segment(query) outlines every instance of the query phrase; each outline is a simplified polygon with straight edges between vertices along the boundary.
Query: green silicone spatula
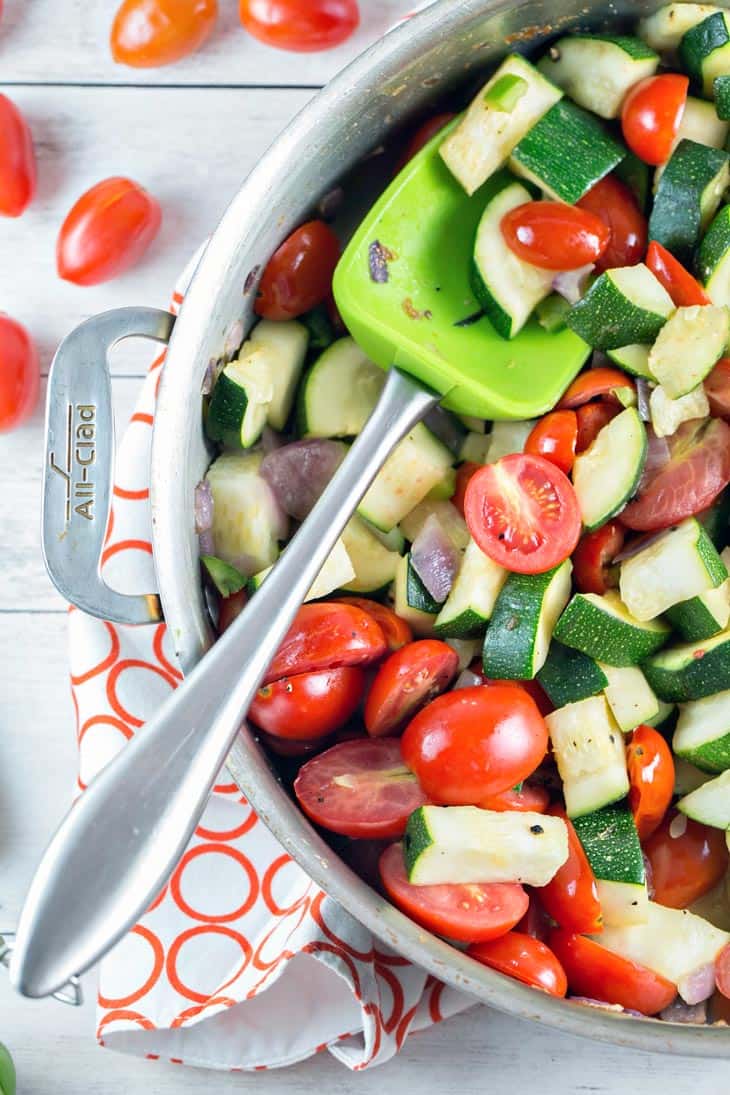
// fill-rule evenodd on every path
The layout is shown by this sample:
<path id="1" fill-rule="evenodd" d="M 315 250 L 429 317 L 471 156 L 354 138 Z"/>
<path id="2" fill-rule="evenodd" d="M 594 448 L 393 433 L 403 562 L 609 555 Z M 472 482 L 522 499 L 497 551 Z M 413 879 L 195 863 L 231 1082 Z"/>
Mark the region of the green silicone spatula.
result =
<path id="1" fill-rule="evenodd" d="M 548 334 L 533 317 L 513 340 L 504 340 L 483 315 L 469 283 L 473 244 L 477 226 L 487 202 L 509 179 L 504 171 L 491 178 L 470 198 L 442 162 L 438 149 L 448 130 L 442 130 L 406 167 L 382 195 L 357 230 L 340 261 L 334 278 L 334 296 L 341 314 L 353 337 L 372 360 L 385 369 L 395 365 L 440 393 L 444 406 L 459 413 L 486 418 L 531 418 L 551 409 L 587 358 L 588 346 L 568 329 Z"/>

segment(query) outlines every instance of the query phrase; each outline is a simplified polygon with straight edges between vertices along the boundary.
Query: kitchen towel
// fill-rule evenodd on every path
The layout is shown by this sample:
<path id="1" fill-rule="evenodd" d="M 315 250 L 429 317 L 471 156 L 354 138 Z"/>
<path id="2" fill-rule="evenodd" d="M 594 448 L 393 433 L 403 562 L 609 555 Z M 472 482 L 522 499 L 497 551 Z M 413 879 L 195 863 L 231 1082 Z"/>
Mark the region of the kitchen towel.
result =
<path id="1" fill-rule="evenodd" d="M 101 1045 L 134 1055 L 223 1070 L 263 1069 L 291 1064 L 325 1049 L 353 1070 L 385 1062 L 398 1051 L 407 1035 L 473 1005 L 473 1000 L 437 981 L 390 950 L 314 885 L 271 835 L 224 771 L 191 841 L 169 881 L 140 921 L 100 964 L 97 1037 Z M 132 737 L 182 679 L 164 626 L 126 627 L 104 622 L 71 608 L 69 622 L 71 679 L 79 750 L 79 792 Z M 103 576 L 112 587 L 130 593 L 154 591 L 149 494 L 150 447 L 157 389 L 165 354 L 154 360 L 118 449 L 112 512 L 102 559 Z M 171 310 L 179 310 L 197 255 L 175 289 Z"/>

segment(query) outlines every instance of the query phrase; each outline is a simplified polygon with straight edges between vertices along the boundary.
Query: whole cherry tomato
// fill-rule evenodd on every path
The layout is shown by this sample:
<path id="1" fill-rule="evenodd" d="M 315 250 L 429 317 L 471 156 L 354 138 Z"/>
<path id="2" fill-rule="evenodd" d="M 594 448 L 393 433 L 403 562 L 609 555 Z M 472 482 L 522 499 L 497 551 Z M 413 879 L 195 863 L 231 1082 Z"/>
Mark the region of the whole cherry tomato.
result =
<path id="1" fill-rule="evenodd" d="M 677 307 L 711 304 L 711 300 L 700 284 L 670 252 L 656 241 L 650 241 L 646 256 L 646 264 L 668 293 Z"/>
<path id="2" fill-rule="evenodd" d="M 415 155 L 439 132 L 451 121 L 457 116 L 452 112 L 442 112 L 427 119 L 417 128 L 408 141 L 399 157 L 393 174 L 398 174 Z"/>
<path id="3" fill-rule="evenodd" d="M 95 185 L 80 197 L 67 216 L 61 228 L 56 247 L 57 268 L 60 277 L 77 285 L 89 286 L 111 280 L 136 264 L 157 235 L 162 219 L 159 203 L 138 184 L 126 178 L 112 177 Z"/>
<path id="4" fill-rule="evenodd" d="M 594 531 L 586 534 L 581 538 L 572 556 L 573 566 L 573 580 L 579 592 L 586 593 L 603 594 L 609 589 L 618 587 L 618 567 L 611 566 L 613 560 L 622 550 L 625 538 L 625 531 L 619 522 L 614 520 Z"/>
<path id="5" fill-rule="evenodd" d="M 587 403 L 576 408 L 577 430 L 576 453 L 579 454 L 588 449 L 605 425 L 620 413 L 622 407 L 616 403 L 603 402 Z"/>
<path id="6" fill-rule="evenodd" d="M 15 104 L 4 95 L 0 93 L 0 215 L 11 217 L 19 217 L 34 197 L 36 189 L 36 164 L 31 132 L 22 114 Z"/>
<path id="7" fill-rule="evenodd" d="M 8 431 L 19 425 L 31 415 L 37 402 L 39 383 L 39 362 L 36 348 L 27 331 L 22 325 L 4 313 L 0 312 L 0 432 Z"/>
<path id="8" fill-rule="evenodd" d="M 501 233 L 510 250 L 524 261 L 538 267 L 553 270 L 572 270 L 597 261 L 607 248 L 611 231 L 599 217 L 587 210 L 555 201 L 530 201 L 509 211 L 501 220 Z"/>
<path id="9" fill-rule="evenodd" d="M 254 308 L 258 315 L 274 321 L 293 319 L 322 303 L 330 294 L 333 274 L 340 254 L 340 243 L 332 231 L 322 220 L 313 220 L 297 228 L 277 249 L 264 270 Z"/>
<path id="10" fill-rule="evenodd" d="M 728 867 L 728 852 L 723 831 L 703 825 L 671 811 L 665 817 L 657 829 L 642 846 L 649 862 L 654 890 L 654 901 L 673 908 L 685 908 L 715 886 L 724 875 Z"/>
<path id="11" fill-rule="evenodd" d="M 462 516 L 464 516 L 464 502 L 467 487 L 473 475 L 484 465 L 473 462 L 467 461 L 457 469 L 456 476 L 455 492 L 451 500 L 453 505 L 455 506 Z"/>
<path id="12" fill-rule="evenodd" d="M 559 927 L 550 933 L 548 940 L 550 946 L 562 964 L 573 994 L 614 1004 L 650 1015 L 658 1014 L 673 1001 L 677 993 L 676 985 L 646 967 L 613 953 L 596 941 Z"/>
<path id="13" fill-rule="evenodd" d="M 214 27 L 218 12 L 217 0 L 123 0 L 115 16 L 111 32 L 110 43 L 113 59 L 118 63 L 137 68 L 157 67 L 173 63 L 197 50 L 209 36 Z"/>
<path id="14" fill-rule="evenodd" d="M 514 930 L 487 943 L 477 943 L 467 949 L 469 956 L 497 971 L 555 996 L 562 997 L 566 995 L 568 983 L 565 972 L 559 960 L 548 946 L 535 937 Z"/>
<path id="15" fill-rule="evenodd" d="M 390 655 L 380 667 L 370 689 L 364 709 L 365 726 L 370 737 L 379 737 L 397 733 L 428 701 L 443 692 L 457 675 L 459 660 L 456 651 L 444 642 L 434 639 L 423 639 L 408 644 Z"/>
<path id="16" fill-rule="evenodd" d="M 532 773 L 543 758 L 547 749 L 547 732 L 545 723 L 534 702 L 526 692 L 509 685 L 490 685 L 454 691 L 438 697 L 417 714 L 407 727 L 401 740 L 402 755 L 406 764 L 417 776 L 425 792 L 433 802 L 448 805 L 478 805 L 489 797 L 513 787 Z"/>
<path id="17" fill-rule="evenodd" d="M 730 417 L 730 357 L 723 357 L 717 363 L 704 381 L 704 389 L 709 400 L 711 414 L 717 417 L 726 418 Z"/>
<path id="18" fill-rule="evenodd" d="M 412 631 L 408 624 L 403 620 L 389 607 L 379 602 L 364 597 L 350 596 L 338 597 L 338 603 L 355 606 L 368 613 L 379 625 L 383 632 L 390 652 L 397 650 L 413 640 Z"/>
<path id="19" fill-rule="evenodd" d="M 260 687 L 248 711 L 249 720 L 271 735 L 294 740 L 309 740 L 321 738 L 333 732 L 349 720 L 358 708 L 365 690 L 366 677 L 362 668 L 347 666 L 290 676 Z"/>
<path id="20" fill-rule="evenodd" d="M 581 208 L 593 213 L 605 222 L 611 233 L 609 244 L 596 264 L 597 271 L 602 271 L 610 268 L 636 264 L 642 260 L 646 252 L 648 232 L 646 219 L 639 209 L 632 192 L 622 181 L 612 175 L 607 175 L 590 189 L 577 204 Z"/>
<path id="21" fill-rule="evenodd" d="M 356 0 L 240 0 L 239 9 L 241 22 L 247 31 L 264 44 L 281 49 L 299 52 L 309 52 L 329 49 L 340 44 L 352 35 L 359 23 L 359 10 Z"/>
<path id="22" fill-rule="evenodd" d="M 539 419 L 530 434 L 525 445 L 524 453 L 543 457 L 555 465 L 567 474 L 571 471 L 575 457 L 578 430 L 576 413 L 571 410 L 556 410 Z"/>
<path id="23" fill-rule="evenodd" d="M 689 79 L 674 72 L 642 79 L 630 89 L 623 102 L 621 120 L 624 138 L 631 149 L 639 158 L 652 165 L 659 165 L 669 159 L 679 128 L 687 99 Z"/>
<path id="24" fill-rule="evenodd" d="M 503 457 L 494 464 L 485 465 L 470 479 L 465 496 L 465 518 L 472 537 L 485 554 L 511 571 L 531 574 L 543 572 L 559 564 L 571 554 L 577 543 L 581 528 L 580 510 L 574 489 L 564 472 L 542 457 L 519 453 Z"/>
<path id="25" fill-rule="evenodd" d="M 484 676 L 483 667 L 481 661 L 475 661 L 470 667 L 470 671 L 481 675 L 484 683 L 488 685 L 495 685 L 516 687 L 526 692 L 534 701 L 541 715 L 545 716 L 556 709 L 544 690 L 536 679 L 520 680 L 492 679 Z"/>
<path id="26" fill-rule="evenodd" d="M 545 813 L 548 808 L 550 795 L 547 790 L 542 786 L 523 783 L 519 790 L 512 788 L 488 797 L 479 804 L 480 808 L 497 812 L 530 812 Z"/>
<path id="27" fill-rule="evenodd" d="M 627 765 L 630 782 L 629 801 L 641 842 L 646 840 L 659 826 L 672 800 L 675 780 L 673 753 L 660 733 L 649 725 L 641 725 L 633 731 L 627 750 Z"/>
<path id="28" fill-rule="evenodd" d="M 563 807 L 554 804 L 548 811 L 550 815 L 560 817 L 566 822 L 569 852 L 567 861 L 561 866 L 548 884 L 536 889 L 540 901 L 545 910 L 562 928 L 579 933 L 594 934 L 603 931 L 603 921 L 595 876 L 575 830 Z"/>
<path id="29" fill-rule="evenodd" d="M 636 385 L 620 370 L 612 367 L 602 366 L 585 370 L 571 383 L 561 398 L 558 405 L 561 408 L 577 408 L 595 399 L 600 398 L 624 406 L 636 401 Z"/>
<path id="30" fill-rule="evenodd" d="M 455 940 L 469 943 L 492 940 L 509 931 L 525 915 L 529 900 L 522 886 L 514 883 L 413 885 L 408 880 L 404 865 L 402 845 L 396 844 L 386 849 L 380 860 L 380 872 L 383 885 L 389 897 L 401 910 L 426 929 Z"/>
<path id="31" fill-rule="evenodd" d="M 303 605 L 299 610 L 264 678 L 266 683 L 297 674 L 350 665 L 366 665 L 378 660 L 387 652 L 387 644 L 382 629 L 372 616 L 355 606 L 320 602 Z"/>
<path id="32" fill-rule="evenodd" d="M 730 999 L 730 944 L 727 944 L 716 958 L 715 967 L 715 974 L 717 990 L 725 997 Z"/>

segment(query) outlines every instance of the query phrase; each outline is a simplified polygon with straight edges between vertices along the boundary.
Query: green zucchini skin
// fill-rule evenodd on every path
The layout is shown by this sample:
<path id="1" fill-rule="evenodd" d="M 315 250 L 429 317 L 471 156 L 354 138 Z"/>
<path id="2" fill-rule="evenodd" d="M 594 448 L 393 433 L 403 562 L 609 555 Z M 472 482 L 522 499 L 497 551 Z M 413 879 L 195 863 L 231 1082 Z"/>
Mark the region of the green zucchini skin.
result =
<path id="1" fill-rule="evenodd" d="M 596 878 L 639 885 L 645 882 L 644 862 L 634 819 L 626 802 L 608 805 L 594 812 L 573 819 L 573 824 Z"/>
<path id="2" fill-rule="evenodd" d="M 409 606 L 423 612 L 434 614 L 438 613 L 442 607 L 440 603 L 435 600 L 428 591 L 414 568 L 409 553 L 407 566 L 406 591 L 406 598 Z"/>
<path id="3" fill-rule="evenodd" d="M 728 30 L 727 13 L 719 10 L 689 29 L 680 41 L 678 53 L 681 66 L 690 78 L 694 86 L 708 98 L 712 96 L 714 78 L 708 70 L 712 65 L 711 56 L 721 50 L 725 51 L 730 43 L 730 34 Z"/>
<path id="4" fill-rule="evenodd" d="M 649 683 L 659 698 L 668 702 L 683 703 L 700 699 L 730 689 L 730 631 L 726 630 L 701 644 L 688 644 L 678 647 L 671 647 L 646 659 L 641 667 Z"/>
<path id="5" fill-rule="evenodd" d="M 707 221 L 714 213 L 727 183 L 728 155 L 725 151 L 712 148 L 684 138 L 677 146 L 661 176 L 649 222 L 649 239 L 660 243 L 685 265 L 691 266 L 693 254 Z"/>
<path id="6" fill-rule="evenodd" d="M 624 667 L 637 665 L 665 644 L 669 636 L 669 629 L 643 628 L 637 621 L 635 625 L 615 617 L 596 606 L 585 594 L 575 594 L 560 618 L 553 634 L 555 639 L 609 665 Z"/>
<path id="7" fill-rule="evenodd" d="M 537 675 L 537 680 L 555 707 L 561 707 L 597 694 L 608 686 L 608 679 L 596 661 L 581 652 L 566 646 L 554 640 L 550 646 L 546 662 Z"/>
<path id="8" fill-rule="evenodd" d="M 566 562 L 544 573 L 531 575 L 510 573 L 498 597 L 485 636 L 483 650 L 483 665 L 486 676 L 497 679 L 533 679 L 544 663 L 547 652 L 539 656 L 540 633 L 546 613 L 552 609 L 546 602 L 558 592 L 557 587 L 565 578 L 566 568 L 568 573 L 566 600 L 569 592 L 570 561 Z M 558 608 L 558 613 L 566 603 L 563 599 Z M 554 629 L 551 624 L 549 634 Z"/>
<path id="9" fill-rule="evenodd" d="M 730 120 L 730 75 L 722 75 L 715 78 L 713 86 L 714 97 L 717 115 L 721 120 L 726 121 Z"/>

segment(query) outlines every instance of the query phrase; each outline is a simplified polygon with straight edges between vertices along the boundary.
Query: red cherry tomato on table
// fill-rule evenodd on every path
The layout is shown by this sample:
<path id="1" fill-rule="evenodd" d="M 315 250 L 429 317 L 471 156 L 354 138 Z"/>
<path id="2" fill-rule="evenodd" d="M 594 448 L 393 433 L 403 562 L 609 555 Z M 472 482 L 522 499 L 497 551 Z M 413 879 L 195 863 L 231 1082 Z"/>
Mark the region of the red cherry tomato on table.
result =
<path id="1" fill-rule="evenodd" d="M 717 991 L 730 1000 L 730 944 L 727 944 L 720 952 L 716 959 L 715 966 L 715 975 Z"/>
<path id="2" fill-rule="evenodd" d="M 338 603 L 353 606 L 361 609 L 370 615 L 382 629 L 390 652 L 397 650 L 413 640 L 412 631 L 408 624 L 387 606 L 364 597 L 348 596 L 338 597 Z"/>
<path id="3" fill-rule="evenodd" d="M 427 930 L 454 940 L 470 943 L 492 940 L 506 933 L 517 924 L 527 911 L 529 900 L 522 886 L 516 883 L 474 884 L 412 885 L 408 880 L 404 865 L 402 845 L 396 844 L 386 849 L 380 860 L 380 875 L 386 892 L 396 906 Z"/>
<path id="4" fill-rule="evenodd" d="M 239 9 L 241 23 L 250 34 L 268 46 L 298 52 L 309 52 L 329 49 L 340 44 L 352 35 L 359 23 L 359 10 L 356 0 L 240 0 Z"/>
<path id="5" fill-rule="evenodd" d="M 366 665 L 378 660 L 387 652 L 387 644 L 382 629 L 372 616 L 356 607 L 333 602 L 305 604 L 299 610 L 264 678 L 264 684 L 297 674 L 350 665 Z"/>
<path id="6" fill-rule="evenodd" d="M 424 639 L 408 644 L 390 655 L 380 667 L 370 689 L 364 709 L 365 726 L 370 737 L 379 737 L 397 733 L 429 700 L 442 693 L 457 675 L 459 660 L 455 651 L 444 642 L 433 639 Z"/>
<path id="7" fill-rule="evenodd" d="M 581 208 L 593 213 L 601 219 L 610 230 L 610 242 L 596 264 L 596 271 L 600 272 L 610 268 L 636 264 L 642 260 L 646 252 L 648 232 L 646 219 L 639 209 L 632 192 L 621 180 L 609 174 L 593 186 L 576 205 Z"/>
<path id="8" fill-rule="evenodd" d="M 548 940 L 550 946 L 562 964 L 573 994 L 614 1004 L 650 1015 L 658 1014 L 673 1001 L 677 993 L 676 985 L 644 966 L 614 954 L 598 942 L 558 927 L 550 933 Z"/>
<path id="9" fill-rule="evenodd" d="M 621 405 L 608 402 L 597 402 L 595 403 L 586 403 L 576 409 L 577 429 L 576 454 L 580 454 L 588 449 L 605 425 L 620 413 Z"/>
<path id="10" fill-rule="evenodd" d="M 628 91 L 622 106 L 621 121 L 624 138 L 632 151 L 645 162 L 651 165 L 659 165 L 669 159 L 679 128 L 686 104 L 689 84 L 688 77 L 673 73 L 669 73 L 642 79 Z"/>
<path id="11" fill-rule="evenodd" d="M 545 723 L 534 702 L 523 690 L 509 686 L 491 685 L 459 690 L 440 696 L 423 709 L 409 724 L 401 740 L 403 761 L 416 774 L 430 801 L 447 805 L 477 805 L 489 797 L 513 787 L 532 773 L 544 757 L 547 747 L 547 732 Z"/>
<path id="12" fill-rule="evenodd" d="M 36 348 L 28 333 L 22 325 L 4 313 L 0 312 L 0 432 L 8 431 L 19 425 L 31 415 L 37 402 L 39 383 L 39 362 Z"/>
<path id="13" fill-rule="evenodd" d="M 67 216 L 61 228 L 56 247 L 57 268 L 60 277 L 78 285 L 95 285 L 112 279 L 135 265 L 157 235 L 161 222 L 161 210 L 157 201 L 136 183 L 126 178 L 113 177 L 98 183 L 80 197 Z"/>
<path id="14" fill-rule="evenodd" d="M 625 538 L 625 531 L 619 522 L 611 521 L 600 528 L 583 536 L 580 540 L 572 556 L 573 566 L 573 580 L 579 592 L 588 593 L 603 594 L 609 589 L 618 587 L 618 568 L 610 566 L 613 560 L 622 550 Z"/>
<path id="15" fill-rule="evenodd" d="M 469 956 L 499 972 L 558 997 L 565 997 L 567 990 L 567 978 L 559 960 L 548 946 L 535 937 L 516 931 L 512 931 L 488 943 L 479 943 L 467 948 Z"/>
<path id="16" fill-rule="evenodd" d="M 112 26 L 110 42 L 114 62 L 137 68 L 157 67 L 173 63 L 198 49 L 212 32 L 218 13 L 217 0 L 124 0 L 117 12 Z"/>
<path id="17" fill-rule="evenodd" d="M 726 873 L 729 858 L 724 831 L 687 819 L 673 811 L 667 814 L 657 829 L 642 846 L 649 862 L 654 891 L 653 899 L 660 904 L 675 908 L 685 908 L 715 886 Z"/>
<path id="18" fill-rule="evenodd" d="M 568 858 L 547 885 L 535 889 L 544 910 L 563 928 L 580 933 L 594 934 L 603 931 L 603 923 L 595 876 L 575 830 L 563 807 L 556 805 L 547 810 L 550 815 L 560 817 L 565 821 L 568 833 Z"/>
<path id="19" fill-rule="evenodd" d="M 464 505 L 466 490 L 471 479 L 476 472 L 485 465 L 467 461 L 457 469 L 456 478 L 455 492 L 451 500 L 453 505 L 455 506 L 462 516 L 464 516 Z"/>
<path id="20" fill-rule="evenodd" d="M 470 533 L 482 551 L 495 561 L 511 571 L 531 574 L 543 572 L 557 565 L 571 554 L 580 536 L 581 519 L 577 498 L 571 483 L 561 470 L 542 457 L 515 453 L 483 467 L 470 479 L 465 498 L 465 517 Z"/>
<path id="21" fill-rule="evenodd" d="M 550 797 L 546 789 L 538 785 L 523 784 L 520 790 L 512 788 L 488 797 L 483 801 L 479 803 L 480 808 L 497 812 L 507 812 L 512 811 L 545 813 L 548 808 Z"/>
<path id="22" fill-rule="evenodd" d="M 334 832 L 353 837 L 378 839 L 401 837 L 409 815 L 427 802 L 427 798 L 414 775 L 404 766 L 398 739 L 383 738 L 348 741 L 334 746 L 305 764 L 301 769 L 294 784 L 294 792 L 304 812 L 316 823 Z"/>
<path id="23" fill-rule="evenodd" d="M 452 112 L 442 112 L 427 119 L 417 128 L 408 141 L 399 157 L 394 170 L 394 174 L 398 174 L 415 155 L 439 132 L 451 121 L 457 116 Z"/>
<path id="24" fill-rule="evenodd" d="M 36 164 L 31 132 L 22 114 L 15 104 L 4 95 L 0 93 L 0 215 L 11 217 L 19 217 L 34 197 L 36 189 Z"/>
<path id="25" fill-rule="evenodd" d="M 627 765 L 630 782 L 629 801 L 640 840 L 644 841 L 658 828 L 671 802 L 674 791 L 675 775 L 674 762 L 671 750 L 660 733 L 650 726 L 641 725 L 633 731 L 627 750 Z"/>
<path id="26" fill-rule="evenodd" d="M 576 413 L 571 410 L 557 410 L 546 415 L 538 421 L 532 430 L 525 445 L 524 453 L 543 457 L 567 474 L 571 471 L 575 457 L 578 430 Z"/>
<path id="27" fill-rule="evenodd" d="M 333 275 L 340 253 L 340 244 L 332 230 L 322 220 L 313 220 L 299 227 L 281 244 L 267 264 L 262 277 L 254 307 L 258 315 L 274 321 L 293 319 L 322 303 L 330 295 Z"/>
<path id="28" fill-rule="evenodd" d="M 601 398 L 624 406 L 635 399 L 636 391 L 635 384 L 621 371 L 612 367 L 602 367 L 585 370 L 573 381 L 560 399 L 558 408 L 577 408 L 595 399 Z"/>
<path id="29" fill-rule="evenodd" d="M 668 293 L 677 307 L 711 304 L 711 300 L 699 283 L 672 254 L 656 241 L 651 241 L 647 250 L 646 264 Z"/>
<path id="30" fill-rule="evenodd" d="M 587 210 L 554 201 L 531 201 L 513 209 L 502 218 L 500 226 L 502 235 L 509 249 L 524 261 L 541 268 L 553 270 L 571 270 L 596 262 L 607 248 L 611 231 L 599 217 Z"/>
<path id="31" fill-rule="evenodd" d="M 667 438 L 669 450 L 669 461 L 657 471 L 642 488 L 637 498 L 628 504 L 621 513 L 621 521 L 626 527 L 638 531 L 652 531 L 668 527 L 707 508 L 730 481 L 730 427 L 720 418 L 705 420 L 695 420 L 683 423 L 673 435 Z"/>
<path id="32" fill-rule="evenodd" d="M 730 357 L 723 357 L 716 364 L 704 382 L 704 389 L 709 400 L 711 414 L 716 417 L 725 418 L 730 417 Z"/>
<path id="33" fill-rule="evenodd" d="M 357 709 L 365 691 L 366 679 L 364 670 L 350 666 L 290 676 L 263 686 L 257 692 L 247 714 L 250 721 L 272 735 L 295 740 L 311 740 L 326 736 L 347 722 Z"/>

